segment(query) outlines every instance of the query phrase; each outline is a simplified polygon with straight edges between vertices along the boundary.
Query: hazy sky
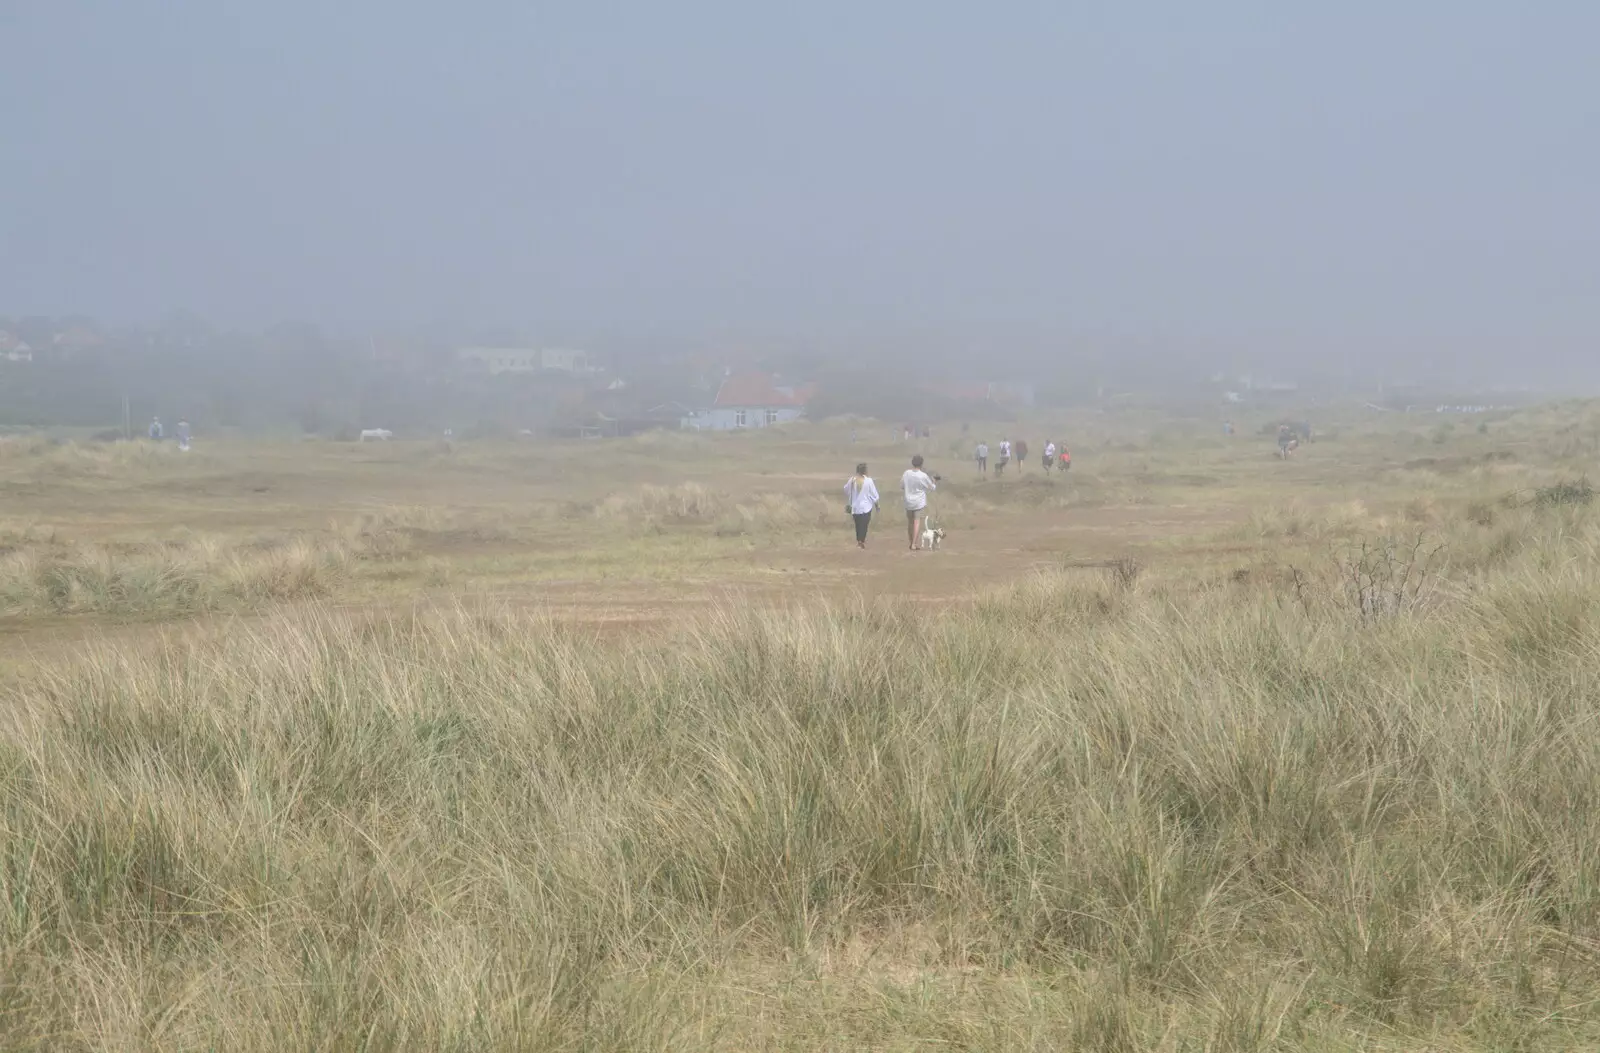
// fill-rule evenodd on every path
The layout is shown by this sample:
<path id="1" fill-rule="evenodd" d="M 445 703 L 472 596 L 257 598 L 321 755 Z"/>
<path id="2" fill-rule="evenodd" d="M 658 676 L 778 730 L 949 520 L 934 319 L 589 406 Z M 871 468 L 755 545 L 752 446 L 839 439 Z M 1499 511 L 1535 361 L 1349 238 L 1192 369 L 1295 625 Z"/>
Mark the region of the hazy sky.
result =
<path id="1" fill-rule="evenodd" d="M 305 316 L 340 328 L 464 318 L 518 325 L 550 342 L 742 342 L 863 348 L 886 344 L 984 352 L 1093 345 L 1194 351 L 1592 359 L 1600 348 L 1600 8 L 1590 0 L 1425 0 L 1323 4 L 1213 0 L 1206 3 L 676 2 L 410 2 L 399 0 L 0 0 L 0 313 L 87 312 L 118 320 L 149 319 L 181 306 L 236 325 Z"/>

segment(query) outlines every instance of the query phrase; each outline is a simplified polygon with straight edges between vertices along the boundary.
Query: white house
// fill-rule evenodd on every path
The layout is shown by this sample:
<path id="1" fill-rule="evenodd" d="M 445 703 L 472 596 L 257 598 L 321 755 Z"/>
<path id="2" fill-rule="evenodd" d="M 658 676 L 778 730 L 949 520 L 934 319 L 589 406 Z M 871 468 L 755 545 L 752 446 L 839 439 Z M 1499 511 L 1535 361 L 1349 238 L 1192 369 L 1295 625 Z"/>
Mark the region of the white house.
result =
<path id="1" fill-rule="evenodd" d="M 774 374 L 748 374 L 727 377 L 719 388 L 712 407 L 683 418 L 681 426 L 701 430 L 730 430 L 765 427 L 798 419 L 814 392 L 810 386 L 783 385 Z"/>
<path id="2" fill-rule="evenodd" d="M 573 349 L 547 348 L 539 350 L 540 364 L 543 369 L 576 374 L 589 374 L 599 371 L 588 352 Z"/>
<path id="3" fill-rule="evenodd" d="M 0 358 L 15 363 L 32 362 L 34 355 L 31 346 L 9 330 L 0 329 Z"/>

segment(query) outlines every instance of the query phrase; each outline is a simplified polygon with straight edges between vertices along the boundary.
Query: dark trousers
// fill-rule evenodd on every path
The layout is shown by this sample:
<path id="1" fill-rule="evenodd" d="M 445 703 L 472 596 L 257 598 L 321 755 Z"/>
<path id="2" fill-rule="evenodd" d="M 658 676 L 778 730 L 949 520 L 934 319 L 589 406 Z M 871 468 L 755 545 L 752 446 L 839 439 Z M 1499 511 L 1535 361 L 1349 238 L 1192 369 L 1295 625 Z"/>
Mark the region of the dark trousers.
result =
<path id="1" fill-rule="evenodd" d="M 865 513 L 853 513 L 857 542 L 864 542 L 867 537 L 869 524 L 873 513 L 869 512 Z"/>

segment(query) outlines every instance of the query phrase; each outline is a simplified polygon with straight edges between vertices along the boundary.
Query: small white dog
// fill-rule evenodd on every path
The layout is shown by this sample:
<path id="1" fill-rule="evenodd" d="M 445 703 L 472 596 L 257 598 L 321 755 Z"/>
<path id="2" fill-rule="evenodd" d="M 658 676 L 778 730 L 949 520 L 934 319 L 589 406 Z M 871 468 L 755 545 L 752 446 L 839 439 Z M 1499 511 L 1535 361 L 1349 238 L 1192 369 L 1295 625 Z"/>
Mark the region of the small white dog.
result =
<path id="1" fill-rule="evenodd" d="M 946 532 L 941 528 L 935 527 L 930 524 L 925 524 L 920 539 L 920 548 L 927 550 L 938 550 Z"/>

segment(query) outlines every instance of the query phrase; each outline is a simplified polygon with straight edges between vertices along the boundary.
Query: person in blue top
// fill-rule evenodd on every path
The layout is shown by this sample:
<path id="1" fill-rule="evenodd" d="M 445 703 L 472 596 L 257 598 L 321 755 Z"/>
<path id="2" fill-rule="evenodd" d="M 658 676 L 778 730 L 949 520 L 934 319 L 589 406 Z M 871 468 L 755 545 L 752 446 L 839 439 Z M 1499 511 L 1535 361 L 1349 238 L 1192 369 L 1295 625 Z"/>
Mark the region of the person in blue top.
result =
<path id="1" fill-rule="evenodd" d="M 158 441 L 162 440 L 164 433 L 160 420 L 158 417 L 152 419 L 148 429 L 148 435 L 151 440 Z"/>

